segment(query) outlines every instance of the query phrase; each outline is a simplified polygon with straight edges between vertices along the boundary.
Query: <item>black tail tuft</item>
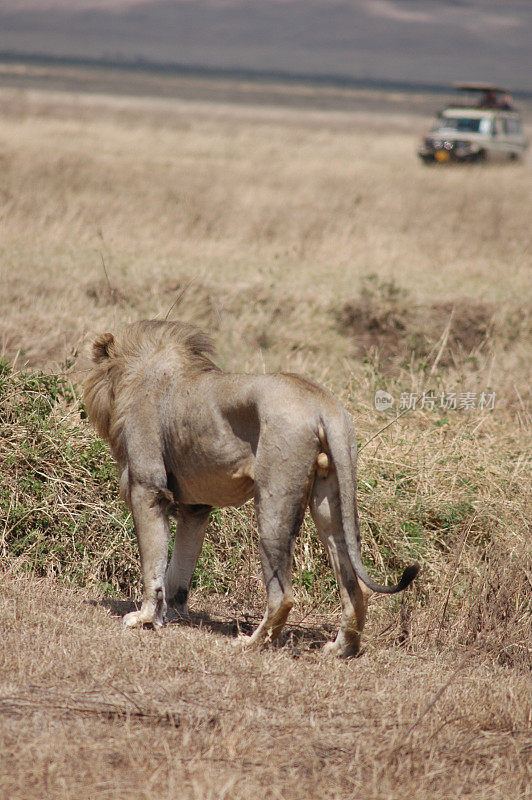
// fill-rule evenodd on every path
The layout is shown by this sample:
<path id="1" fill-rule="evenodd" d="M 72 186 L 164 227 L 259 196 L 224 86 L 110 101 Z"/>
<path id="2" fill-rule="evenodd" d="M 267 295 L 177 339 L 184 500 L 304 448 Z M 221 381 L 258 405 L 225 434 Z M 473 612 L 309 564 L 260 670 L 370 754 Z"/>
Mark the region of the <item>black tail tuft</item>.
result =
<path id="1" fill-rule="evenodd" d="M 401 591 L 407 588 L 417 576 L 420 570 L 420 565 L 416 563 L 405 569 L 399 583 L 397 587 L 397 591 Z"/>

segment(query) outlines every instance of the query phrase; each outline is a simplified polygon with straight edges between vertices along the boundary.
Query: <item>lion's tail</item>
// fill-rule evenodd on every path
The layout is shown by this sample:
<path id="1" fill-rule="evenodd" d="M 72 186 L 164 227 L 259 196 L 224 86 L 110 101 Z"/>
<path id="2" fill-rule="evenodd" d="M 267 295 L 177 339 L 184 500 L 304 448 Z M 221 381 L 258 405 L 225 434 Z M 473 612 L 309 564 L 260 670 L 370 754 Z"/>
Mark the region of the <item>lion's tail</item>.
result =
<path id="1" fill-rule="evenodd" d="M 324 429 L 330 454 L 335 468 L 339 489 L 343 529 L 350 561 L 355 572 L 362 582 L 374 592 L 390 594 L 400 592 L 407 588 L 419 572 L 419 565 L 415 564 L 410 566 L 405 569 L 400 580 L 396 585 L 386 586 L 376 583 L 368 574 L 362 560 L 359 526 L 356 502 L 356 443 L 352 421 L 344 411 L 341 416 L 334 415 L 321 419 Z"/>

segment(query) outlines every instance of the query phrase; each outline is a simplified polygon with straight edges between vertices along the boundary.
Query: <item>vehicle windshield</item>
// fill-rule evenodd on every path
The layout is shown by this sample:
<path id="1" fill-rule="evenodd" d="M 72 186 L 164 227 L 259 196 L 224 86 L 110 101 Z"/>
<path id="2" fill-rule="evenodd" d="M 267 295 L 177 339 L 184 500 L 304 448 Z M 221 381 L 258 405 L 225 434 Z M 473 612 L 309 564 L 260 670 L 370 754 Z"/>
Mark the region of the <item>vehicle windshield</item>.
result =
<path id="1" fill-rule="evenodd" d="M 486 134 L 490 132 L 491 126 L 491 122 L 489 118 L 459 117 L 442 116 L 437 119 L 432 131 L 438 131 L 444 129 L 458 132 L 477 133 L 482 133 Z"/>

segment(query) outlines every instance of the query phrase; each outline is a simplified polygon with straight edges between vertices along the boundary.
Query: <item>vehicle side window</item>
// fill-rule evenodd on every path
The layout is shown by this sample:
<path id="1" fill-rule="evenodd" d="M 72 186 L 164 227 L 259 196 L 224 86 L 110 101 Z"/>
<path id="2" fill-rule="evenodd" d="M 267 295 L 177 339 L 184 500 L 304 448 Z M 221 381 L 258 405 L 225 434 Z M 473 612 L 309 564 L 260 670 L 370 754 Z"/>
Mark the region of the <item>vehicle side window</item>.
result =
<path id="1" fill-rule="evenodd" d="M 505 133 L 512 135 L 517 135 L 521 134 L 521 125 L 519 120 L 511 118 L 507 118 L 504 120 L 505 124 Z"/>

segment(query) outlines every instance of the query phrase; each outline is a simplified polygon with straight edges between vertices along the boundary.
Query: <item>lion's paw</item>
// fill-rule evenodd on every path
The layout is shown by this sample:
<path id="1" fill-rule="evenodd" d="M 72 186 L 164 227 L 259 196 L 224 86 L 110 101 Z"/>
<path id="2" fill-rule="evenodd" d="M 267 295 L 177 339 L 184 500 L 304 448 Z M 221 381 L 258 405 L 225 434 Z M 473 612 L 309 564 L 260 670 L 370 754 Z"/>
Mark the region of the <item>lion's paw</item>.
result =
<path id="1" fill-rule="evenodd" d="M 335 657 L 337 658 L 341 656 L 341 652 L 342 648 L 335 642 L 329 642 L 324 645 L 322 652 L 323 656 L 328 657 Z"/>
<path id="2" fill-rule="evenodd" d="M 260 648 L 263 643 L 257 640 L 253 635 L 249 636 L 248 635 L 240 634 L 232 643 L 233 647 L 237 650 L 241 652 L 248 651 Z"/>
<path id="3" fill-rule="evenodd" d="M 131 628 L 135 627 L 140 626 L 147 622 L 150 622 L 151 620 L 145 618 L 141 611 L 137 611 L 128 613 L 123 617 L 122 621 L 124 628 Z"/>
<path id="4" fill-rule="evenodd" d="M 323 656 L 327 658 L 335 658 L 344 659 L 356 656 L 359 651 L 358 645 L 356 644 L 347 645 L 337 641 L 325 643 L 322 652 Z"/>
<path id="5" fill-rule="evenodd" d="M 153 627 L 157 629 L 162 627 L 164 623 L 163 619 L 160 616 L 153 613 L 147 613 L 141 609 L 140 611 L 130 612 L 123 617 L 122 622 L 124 628 L 131 628 L 146 625 L 153 625 Z"/>

